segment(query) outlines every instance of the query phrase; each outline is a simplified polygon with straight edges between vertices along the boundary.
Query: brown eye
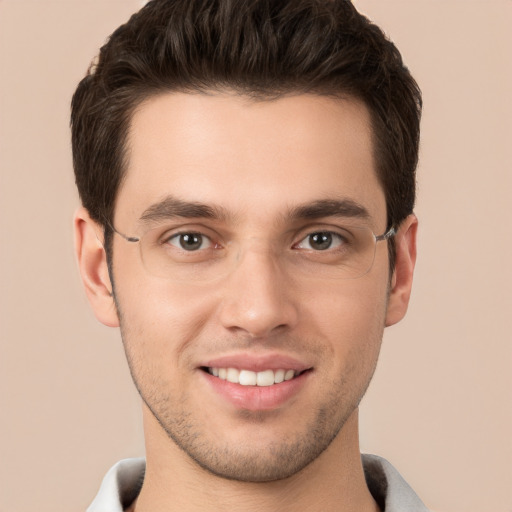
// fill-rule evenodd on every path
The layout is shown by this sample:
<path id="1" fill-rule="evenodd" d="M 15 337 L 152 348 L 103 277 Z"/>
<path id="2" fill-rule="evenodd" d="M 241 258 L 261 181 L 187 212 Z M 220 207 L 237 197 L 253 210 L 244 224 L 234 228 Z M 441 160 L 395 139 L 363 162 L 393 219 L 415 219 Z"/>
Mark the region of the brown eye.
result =
<path id="1" fill-rule="evenodd" d="M 168 243 L 183 250 L 188 251 L 196 251 L 209 248 L 211 246 L 211 242 L 209 238 L 199 233 L 189 232 L 191 233 L 179 233 L 169 238 Z"/>
<path id="2" fill-rule="evenodd" d="M 320 233 L 316 233 L 309 235 L 309 245 L 312 249 L 319 250 L 325 250 L 331 247 L 333 239 L 332 234 L 325 232 Z"/>
<path id="3" fill-rule="evenodd" d="M 310 234 L 303 239 L 296 247 L 302 249 L 317 251 L 324 251 L 333 248 L 338 247 L 343 244 L 344 240 L 339 234 L 332 232 L 327 231 L 323 232 L 315 232 Z"/>

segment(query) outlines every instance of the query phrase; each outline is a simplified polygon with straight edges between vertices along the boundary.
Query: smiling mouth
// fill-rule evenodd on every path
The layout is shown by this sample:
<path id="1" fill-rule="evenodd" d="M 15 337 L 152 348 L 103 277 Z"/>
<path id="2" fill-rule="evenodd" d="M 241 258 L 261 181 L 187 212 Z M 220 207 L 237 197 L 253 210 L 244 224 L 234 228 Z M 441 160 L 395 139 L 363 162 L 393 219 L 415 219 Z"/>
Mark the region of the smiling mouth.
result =
<path id="1" fill-rule="evenodd" d="M 291 369 L 282 369 L 274 370 L 270 369 L 256 372 L 250 370 L 230 368 L 204 367 L 201 369 L 213 376 L 226 381 L 244 386 L 270 386 L 294 379 L 308 370 L 298 371 Z"/>

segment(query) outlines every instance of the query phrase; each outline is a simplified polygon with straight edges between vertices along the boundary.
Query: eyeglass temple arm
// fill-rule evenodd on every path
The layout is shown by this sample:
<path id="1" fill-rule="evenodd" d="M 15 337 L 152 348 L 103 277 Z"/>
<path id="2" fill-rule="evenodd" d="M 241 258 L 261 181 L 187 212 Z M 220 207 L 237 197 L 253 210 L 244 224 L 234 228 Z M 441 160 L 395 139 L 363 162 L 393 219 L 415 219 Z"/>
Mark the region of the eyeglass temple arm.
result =
<path id="1" fill-rule="evenodd" d="M 128 236 L 122 233 L 110 224 L 109 225 L 113 232 L 114 232 L 126 240 L 126 241 L 134 243 L 140 241 L 140 238 L 136 237 Z M 380 241 L 387 240 L 396 234 L 396 231 L 394 227 L 391 227 L 387 232 L 381 235 L 375 236 L 376 242 Z"/>
<path id="2" fill-rule="evenodd" d="M 377 242 L 379 241 L 388 240 L 389 239 L 396 234 L 396 231 L 394 227 L 391 227 L 387 232 L 381 235 L 375 236 L 375 238 Z"/>
<path id="3" fill-rule="evenodd" d="M 108 223 L 108 225 L 112 230 L 112 231 L 120 236 L 124 239 L 129 242 L 139 242 L 140 240 L 140 238 L 136 237 L 128 236 L 124 234 L 119 231 L 110 223 Z"/>

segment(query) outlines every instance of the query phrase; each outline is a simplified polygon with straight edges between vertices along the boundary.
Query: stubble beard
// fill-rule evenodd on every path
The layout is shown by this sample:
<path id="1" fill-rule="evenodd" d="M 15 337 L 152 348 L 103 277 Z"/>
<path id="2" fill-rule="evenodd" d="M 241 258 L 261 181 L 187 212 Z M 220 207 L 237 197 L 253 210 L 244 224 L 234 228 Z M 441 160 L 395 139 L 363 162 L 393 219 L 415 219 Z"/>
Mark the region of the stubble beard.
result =
<path id="1" fill-rule="evenodd" d="M 187 396 L 175 399 L 165 392 L 168 388 L 165 381 L 158 382 L 157 375 L 142 371 L 144 364 L 134 360 L 129 349 L 129 341 L 119 304 L 115 300 L 120 322 L 121 334 L 130 371 L 135 385 L 143 401 L 169 439 L 200 467 L 211 474 L 225 479 L 243 482 L 268 482 L 286 479 L 302 471 L 325 451 L 338 435 L 350 417 L 355 412 L 369 385 L 375 371 L 383 333 L 383 326 L 379 333 L 373 332 L 366 343 L 377 343 L 377 350 L 359 354 L 363 357 L 352 359 L 355 366 L 346 369 L 345 373 L 325 386 L 330 391 L 324 394 L 322 400 L 311 414 L 311 419 L 295 432 L 287 434 L 286 438 L 267 442 L 264 447 L 251 447 L 248 442 L 241 446 L 234 446 L 229 441 L 229 433 L 225 434 L 226 441 L 220 443 L 212 440 L 208 433 L 209 425 L 198 420 L 191 412 L 192 406 L 187 404 Z M 238 414 L 251 424 L 257 424 L 265 431 L 268 413 L 242 410 Z M 366 376 L 362 382 L 357 379 L 358 374 Z M 313 352 L 317 349 L 310 347 Z"/>
<path id="2" fill-rule="evenodd" d="M 267 442 L 263 448 L 250 446 L 253 437 L 246 446 L 237 446 L 227 442 L 213 444 L 210 440 L 207 431 L 208 425 L 199 425 L 197 421 L 182 409 L 179 415 L 174 414 L 161 403 L 151 404 L 143 397 L 144 402 L 167 435 L 183 452 L 202 468 L 212 474 L 226 479 L 244 482 L 266 482 L 286 479 L 299 472 L 320 456 L 336 437 L 358 404 L 348 407 L 345 414 L 332 423 L 332 411 L 340 406 L 334 399 L 317 410 L 312 421 L 299 432 L 291 433 L 285 438 Z M 249 411 L 241 411 L 239 416 L 247 416 L 243 419 L 252 425 L 251 432 L 254 432 L 254 425 L 266 430 L 266 414 Z"/>
<path id="3" fill-rule="evenodd" d="M 134 382 L 144 403 L 165 432 L 168 438 L 201 468 L 211 474 L 225 479 L 243 482 L 269 482 L 288 478 L 302 471 L 325 451 L 338 435 L 349 418 L 357 408 L 369 384 L 374 367 L 359 394 L 350 388 L 351 383 L 342 378 L 332 384 L 330 393 L 314 411 L 308 411 L 312 419 L 301 424 L 300 428 L 281 437 L 267 442 L 263 446 L 258 442 L 251 444 L 256 438 L 251 436 L 248 442 L 235 444 L 231 442 L 229 432 L 225 433 L 221 442 L 218 437 L 213 439 L 209 431 L 210 425 L 194 416 L 186 397 L 174 401 L 168 396 L 160 395 L 155 391 L 166 387 L 160 387 L 153 381 L 154 386 L 144 386 L 135 369 L 133 363 L 128 356 L 129 365 Z M 272 413 L 241 410 L 238 414 L 240 419 L 246 422 L 250 426 L 252 435 L 260 429 L 265 434 L 267 429 L 267 421 L 272 421 Z"/>

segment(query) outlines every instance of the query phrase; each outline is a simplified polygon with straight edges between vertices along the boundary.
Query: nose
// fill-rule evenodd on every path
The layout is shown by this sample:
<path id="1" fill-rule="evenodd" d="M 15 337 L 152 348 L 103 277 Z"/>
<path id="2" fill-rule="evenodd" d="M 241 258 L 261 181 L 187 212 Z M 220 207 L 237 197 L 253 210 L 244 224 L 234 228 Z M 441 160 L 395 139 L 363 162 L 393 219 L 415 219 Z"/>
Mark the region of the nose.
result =
<path id="1" fill-rule="evenodd" d="M 277 332 L 289 329 L 295 326 L 299 317 L 296 300 L 296 296 L 293 292 L 290 280 L 281 270 L 278 264 L 267 251 L 246 251 L 237 263 L 236 267 L 226 279 L 223 285 L 220 318 L 221 323 L 227 330 L 242 332 L 254 338 L 263 338 Z"/>

